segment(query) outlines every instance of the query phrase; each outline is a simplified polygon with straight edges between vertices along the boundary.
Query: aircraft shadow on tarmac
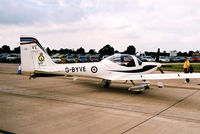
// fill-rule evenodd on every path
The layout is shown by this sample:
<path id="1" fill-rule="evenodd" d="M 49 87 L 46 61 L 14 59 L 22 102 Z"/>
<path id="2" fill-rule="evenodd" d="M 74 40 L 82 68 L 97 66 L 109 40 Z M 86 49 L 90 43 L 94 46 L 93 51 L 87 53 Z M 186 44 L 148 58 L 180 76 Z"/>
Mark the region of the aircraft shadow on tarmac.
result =
<path id="1" fill-rule="evenodd" d="M 99 86 L 100 81 L 98 82 L 89 81 L 85 81 L 81 80 L 81 81 L 76 80 L 75 83 L 80 84 L 84 86 L 84 85 L 93 89 L 94 89 L 95 92 L 101 92 L 112 93 L 119 94 L 130 95 L 139 97 L 143 98 L 156 100 L 169 101 L 177 101 L 177 96 L 172 93 L 169 94 L 168 91 L 168 89 L 163 88 L 159 88 L 155 86 L 152 86 L 150 89 L 146 90 L 141 94 L 135 94 L 127 90 L 131 85 L 130 84 L 126 85 L 122 83 L 115 83 L 108 88 L 104 88 Z M 186 90 L 184 89 L 172 88 L 171 87 L 170 92 L 173 92 L 173 90 Z M 193 103 L 199 103 L 197 102 L 190 102 Z M 186 96 L 192 93 L 188 93 Z M 183 98 L 184 96 L 183 97 L 180 98 Z"/>
<path id="2" fill-rule="evenodd" d="M 84 85 L 90 86 L 91 87 L 97 90 L 97 92 L 102 92 L 118 94 L 122 94 L 126 96 L 130 96 L 139 98 L 155 102 L 159 101 L 168 102 L 170 101 L 172 104 L 172 105 L 176 103 L 183 102 L 181 101 L 187 100 L 187 104 L 191 104 L 192 105 L 187 105 L 187 108 L 194 109 L 195 109 L 196 106 L 194 107 L 195 104 L 199 104 L 199 101 L 196 99 L 187 99 L 187 97 L 194 93 L 194 94 L 199 93 L 199 90 L 193 90 L 193 92 L 190 92 L 181 96 L 182 97 L 178 96 L 178 97 L 172 93 L 168 93 L 167 90 L 169 89 L 161 88 L 161 89 L 155 86 L 152 86 L 152 88 L 145 91 L 141 94 L 136 94 L 131 92 L 127 90 L 129 86 L 129 85 L 120 84 L 114 85 L 110 84 L 112 85 L 108 88 L 104 88 L 100 87 L 97 83 L 91 82 L 85 82 L 81 81 L 83 82 L 78 82 Z M 174 90 L 184 90 L 186 89 L 181 89 L 173 88 L 169 90 L 171 91 Z M 179 108 L 184 109 L 185 109 L 185 105 L 179 105 Z M 175 91 L 174 93 L 176 93 Z"/>

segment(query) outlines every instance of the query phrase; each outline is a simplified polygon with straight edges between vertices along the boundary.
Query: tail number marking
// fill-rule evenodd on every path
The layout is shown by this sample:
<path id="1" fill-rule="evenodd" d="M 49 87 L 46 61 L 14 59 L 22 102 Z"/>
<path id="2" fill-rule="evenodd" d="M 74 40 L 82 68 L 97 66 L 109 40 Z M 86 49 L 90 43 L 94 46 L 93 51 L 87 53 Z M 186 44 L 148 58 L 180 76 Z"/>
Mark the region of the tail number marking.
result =
<path id="1" fill-rule="evenodd" d="M 86 72 L 86 67 L 84 66 L 80 67 L 70 67 L 72 68 L 66 67 L 65 70 L 66 73 L 73 72 L 71 73 L 78 72 Z"/>

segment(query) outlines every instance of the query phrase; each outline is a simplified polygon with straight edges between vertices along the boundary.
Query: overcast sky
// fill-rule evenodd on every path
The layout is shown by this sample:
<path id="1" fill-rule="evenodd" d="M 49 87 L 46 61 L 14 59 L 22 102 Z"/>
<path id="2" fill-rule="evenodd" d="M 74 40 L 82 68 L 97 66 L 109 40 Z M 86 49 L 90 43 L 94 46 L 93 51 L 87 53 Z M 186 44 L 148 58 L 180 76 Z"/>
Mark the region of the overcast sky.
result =
<path id="1" fill-rule="evenodd" d="M 119 51 L 124 51 L 128 45 L 134 45 L 138 51 L 157 51 L 157 48 L 161 48 L 161 51 L 166 50 L 166 51 L 175 50 L 187 51 L 192 50 L 200 50 L 200 0 L 0 0 L 0 43 L 1 45 L 5 44 L 12 45 L 12 48 L 19 45 L 19 39 L 20 35 L 27 35 L 36 37 L 44 47 L 48 47 L 56 49 L 65 48 L 76 49 L 82 46 L 87 51 L 90 49 L 96 49 L 97 51 L 105 45 L 109 44 Z"/>

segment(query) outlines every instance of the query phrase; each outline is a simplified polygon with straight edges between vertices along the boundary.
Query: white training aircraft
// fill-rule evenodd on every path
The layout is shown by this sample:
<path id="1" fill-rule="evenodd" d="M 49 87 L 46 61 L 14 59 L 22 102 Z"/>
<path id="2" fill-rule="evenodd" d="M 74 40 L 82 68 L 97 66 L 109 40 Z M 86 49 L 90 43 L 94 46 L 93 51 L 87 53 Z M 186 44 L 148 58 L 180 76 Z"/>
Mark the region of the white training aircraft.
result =
<path id="1" fill-rule="evenodd" d="M 100 78 L 102 79 L 101 85 L 104 87 L 109 87 L 111 81 L 118 80 L 129 80 L 133 83 L 134 87 L 128 89 L 137 92 L 142 92 L 145 88 L 148 88 L 150 83 L 145 80 L 168 79 L 173 79 L 196 78 L 200 78 L 200 73 L 184 74 L 185 73 L 163 74 L 165 73 L 159 74 L 150 74 L 155 71 L 159 68 L 160 70 L 161 65 L 160 63 L 150 62 L 142 62 L 136 57 L 132 55 L 124 54 L 115 54 L 111 56 L 106 58 L 99 62 L 85 63 L 63 64 L 58 64 L 54 63 L 48 54 L 38 41 L 38 40 L 32 37 L 20 37 L 21 62 L 21 66 L 22 72 L 46 73 L 51 74 L 62 74 L 67 75 L 86 76 Z M 135 86 L 133 80 L 143 80 L 144 82 L 139 86 Z"/>

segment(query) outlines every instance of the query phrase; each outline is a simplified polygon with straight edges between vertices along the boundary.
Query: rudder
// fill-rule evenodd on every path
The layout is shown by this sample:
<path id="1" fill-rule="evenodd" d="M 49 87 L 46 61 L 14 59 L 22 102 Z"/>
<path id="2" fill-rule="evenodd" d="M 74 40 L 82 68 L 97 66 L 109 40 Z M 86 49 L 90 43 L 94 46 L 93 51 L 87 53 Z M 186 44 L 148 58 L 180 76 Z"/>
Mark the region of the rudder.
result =
<path id="1" fill-rule="evenodd" d="M 20 42 L 21 60 L 21 67 L 23 72 L 33 72 L 38 69 L 40 69 L 44 67 L 55 65 L 55 64 L 50 57 L 46 51 L 41 45 L 38 40 L 32 37 L 20 37 Z"/>

